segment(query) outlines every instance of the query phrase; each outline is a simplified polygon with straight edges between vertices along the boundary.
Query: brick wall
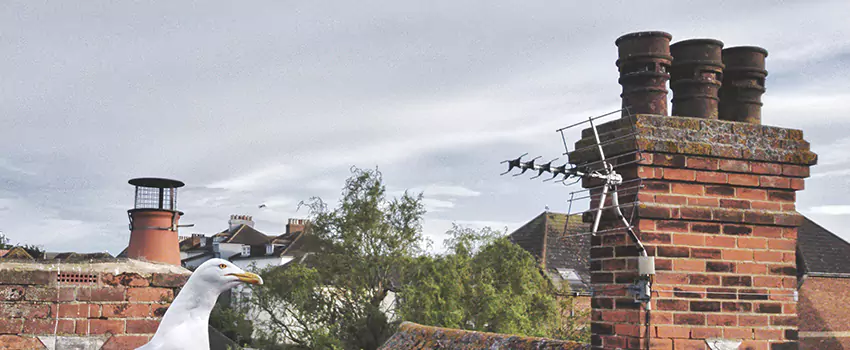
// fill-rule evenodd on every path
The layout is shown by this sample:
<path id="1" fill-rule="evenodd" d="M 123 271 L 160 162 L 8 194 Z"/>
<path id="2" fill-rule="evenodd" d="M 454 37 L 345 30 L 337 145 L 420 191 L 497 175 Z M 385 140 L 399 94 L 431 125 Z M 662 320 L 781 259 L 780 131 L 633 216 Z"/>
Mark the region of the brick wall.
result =
<path id="1" fill-rule="evenodd" d="M 850 278 L 818 277 L 807 276 L 803 280 L 800 289 L 800 297 L 798 305 L 799 315 L 799 336 L 801 349 L 850 349 L 850 296 L 847 292 L 850 288 Z"/>
<path id="2" fill-rule="evenodd" d="M 656 271 L 648 328 L 645 322 L 648 314 L 626 294 L 625 287 L 636 278 L 636 250 L 623 231 L 600 234 L 591 239 L 591 279 L 597 291 L 592 300 L 592 346 L 608 348 L 645 348 L 648 342 L 652 349 L 706 348 L 705 338 L 742 339 L 741 349 L 764 349 L 794 346 L 797 338 L 797 305 L 793 296 L 796 286 L 795 245 L 800 216 L 795 212 L 795 192 L 803 188 L 803 179 L 809 175 L 808 167 L 816 161 L 800 131 L 766 126 L 714 120 L 648 115 L 639 115 L 598 126 L 604 138 L 637 132 L 637 142 L 625 141 L 606 147 L 606 155 L 626 154 L 637 147 L 645 151 L 639 164 L 618 169 L 628 179 L 641 178 L 645 186 L 638 195 L 639 204 L 634 223 L 649 255 L 656 257 Z M 589 152 L 571 154 L 571 162 L 594 159 L 595 155 Z M 576 148 L 592 143 L 590 130 L 585 130 Z M 616 161 L 634 160 L 634 156 L 624 157 Z M 635 200 L 626 196 L 621 202 Z M 610 217 L 603 224 L 611 225 Z"/>
<path id="3" fill-rule="evenodd" d="M 178 267 L 130 260 L 84 264 L 52 264 L 3 262 L 0 266 L 0 349 L 44 349 L 43 343 L 57 341 L 57 348 L 63 348 L 61 344 L 87 344 L 92 347 L 103 343 L 103 349 L 130 349 L 143 345 L 155 332 L 160 319 L 177 291 L 185 283 L 190 271 Z"/>

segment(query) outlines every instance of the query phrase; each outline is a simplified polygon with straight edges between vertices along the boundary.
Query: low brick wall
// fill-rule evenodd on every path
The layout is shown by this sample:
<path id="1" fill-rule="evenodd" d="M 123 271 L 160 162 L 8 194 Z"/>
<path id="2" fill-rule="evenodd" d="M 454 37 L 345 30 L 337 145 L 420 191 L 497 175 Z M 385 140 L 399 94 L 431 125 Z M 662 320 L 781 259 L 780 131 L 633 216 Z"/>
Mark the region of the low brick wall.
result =
<path id="1" fill-rule="evenodd" d="M 60 348 L 62 344 L 86 344 L 86 349 L 101 345 L 103 349 L 132 349 L 146 343 L 154 333 L 171 300 L 188 278 L 190 272 L 180 267 L 129 260 L 118 260 L 83 264 L 67 264 L 24 262 L 0 262 L 0 349 L 44 349 L 47 342 Z"/>

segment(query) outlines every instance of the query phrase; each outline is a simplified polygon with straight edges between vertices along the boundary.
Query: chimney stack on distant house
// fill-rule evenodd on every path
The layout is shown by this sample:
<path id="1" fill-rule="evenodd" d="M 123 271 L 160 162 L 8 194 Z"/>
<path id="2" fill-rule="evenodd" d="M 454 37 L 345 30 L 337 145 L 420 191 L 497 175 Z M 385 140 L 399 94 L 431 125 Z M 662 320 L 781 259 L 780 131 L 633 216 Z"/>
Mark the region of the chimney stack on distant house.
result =
<path id="1" fill-rule="evenodd" d="M 761 124 L 761 97 L 765 91 L 765 80 L 767 73 L 765 66 L 765 61 L 768 54 L 766 49 L 753 46 L 728 47 L 722 51 L 722 61 L 726 65 L 723 85 L 720 91 L 720 119 L 755 124 Z"/>
<path id="2" fill-rule="evenodd" d="M 184 187 L 184 183 L 176 180 L 157 178 L 138 178 L 129 180 L 129 184 L 135 186 L 135 194 L 134 209 L 128 210 L 129 222 L 129 228 L 131 232 L 127 254 L 127 258 L 180 265 L 180 257 L 178 237 L 178 222 L 183 213 L 177 210 L 177 188 Z"/>
<path id="3" fill-rule="evenodd" d="M 229 226 L 229 230 L 233 230 L 241 225 L 246 225 L 250 227 L 254 227 L 253 217 L 248 215 L 231 215 L 228 222 Z"/>
<path id="4" fill-rule="evenodd" d="M 655 259 L 650 308 L 646 309 L 628 293 L 638 274 L 638 251 L 623 230 L 599 231 L 591 240 L 590 261 L 591 283 L 596 291 L 592 297 L 591 338 L 592 348 L 653 349 L 703 349 L 718 342 L 740 343 L 740 349 L 790 349 L 798 347 L 796 254 L 797 228 L 802 218 L 795 209 L 796 192 L 804 189 L 804 180 L 817 160 L 800 130 L 760 125 L 761 95 L 764 91 L 766 50 L 755 47 L 725 48 L 718 63 L 719 41 L 702 39 L 679 42 L 672 46 L 674 116 L 666 116 L 663 66 L 671 61 L 664 48 L 671 35 L 660 32 L 642 32 L 622 36 L 617 41 L 624 107 L 632 106 L 631 116 L 596 126 L 601 140 L 617 140 L 605 145 L 605 157 L 627 162 L 617 170 L 625 182 L 638 179 L 642 182 L 632 223 L 649 256 Z M 579 167 L 599 159 L 591 152 L 570 152 L 570 162 Z M 599 142 L 592 130 L 584 130 L 575 148 Z M 617 216 L 603 217 L 600 229 L 623 227 Z M 634 134 L 634 139 L 621 139 L 623 134 Z M 632 154 L 638 149 L 642 156 L 636 159 Z"/>
<path id="5" fill-rule="evenodd" d="M 630 109 L 622 114 L 646 114 L 667 115 L 667 82 L 670 78 L 669 69 L 671 65 L 670 42 L 672 36 L 665 32 L 653 31 L 626 34 L 618 38 L 614 43 L 618 46 L 619 58 L 616 63 L 620 73 L 619 82 L 622 86 L 622 107 Z"/>
<path id="6" fill-rule="evenodd" d="M 305 228 L 308 222 L 308 220 L 304 219 L 289 219 L 287 224 L 286 227 L 286 232 L 287 234 L 295 232 L 303 231 Z"/>
<path id="7" fill-rule="evenodd" d="M 710 39 L 691 39 L 675 43 L 670 46 L 670 51 L 673 58 L 670 85 L 673 92 L 672 105 L 672 115 L 713 119 L 718 119 L 719 92 L 721 85 L 724 67 L 721 52 L 723 45 L 721 41 Z"/>

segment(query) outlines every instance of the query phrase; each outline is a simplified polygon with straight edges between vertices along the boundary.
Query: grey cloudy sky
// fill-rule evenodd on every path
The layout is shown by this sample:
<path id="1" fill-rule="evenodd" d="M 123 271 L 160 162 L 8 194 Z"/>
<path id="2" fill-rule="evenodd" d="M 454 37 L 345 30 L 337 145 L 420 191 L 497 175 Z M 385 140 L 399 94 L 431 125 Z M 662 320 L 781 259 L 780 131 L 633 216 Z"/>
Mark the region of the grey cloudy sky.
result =
<path id="1" fill-rule="evenodd" d="M 0 171 L 0 229 L 15 242 L 40 244 L 51 250 L 120 252 L 128 240 L 126 210 L 133 205 L 133 189 L 125 181 L 140 176 L 172 177 L 188 183 L 179 196 L 185 222 L 197 226 L 180 234 L 220 232 L 230 214 L 253 214 L 259 229 L 268 233 L 281 232 L 287 218 L 307 215 L 295 210 L 298 202 L 311 196 L 336 199 L 350 166 L 380 167 L 391 192 L 412 188 L 424 190 L 428 209 L 424 230 L 434 241 L 453 223 L 514 228 L 540 213 L 547 204 L 553 211 L 566 211 L 564 187 L 516 178 L 499 177 L 501 160 L 523 152 L 555 158 L 562 150 L 555 129 L 592 114 L 619 108 L 615 37 L 638 30 L 665 30 L 677 40 L 700 37 L 720 38 L 727 46 L 758 45 L 770 50 L 763 123 L 803 129 L 820 159 L 798 200 L 800 211 L 848 239 L 850 211 L 850 119 L 846 112 L 850 94 L 850 27 L 845 18 L 850 9 L 848 1 L 639 1 L 522 1 L 320 1 L 225 2 L 5 1 L 0 6 Z"/>

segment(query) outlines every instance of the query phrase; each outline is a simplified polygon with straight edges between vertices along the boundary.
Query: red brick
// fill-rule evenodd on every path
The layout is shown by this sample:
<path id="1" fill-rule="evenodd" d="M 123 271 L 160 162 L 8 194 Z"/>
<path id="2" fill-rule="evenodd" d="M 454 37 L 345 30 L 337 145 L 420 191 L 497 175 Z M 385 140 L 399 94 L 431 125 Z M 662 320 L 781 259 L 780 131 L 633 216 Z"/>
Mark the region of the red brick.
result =
<path id="1" fill-rule="evenodd" d="M 663 175 L 663 179 L 671 180 L 686 181 L 695 181 L 696 172 L 694 170 L 680 169 L 665 169 Z"/>
<path id="2" fill-rule="evenodd" d="M 42 349 L 45 347 L 38 338 L 34 337 L 23 336 L 15 335 L 0 335 L 0 345 L 2 345 L 1 349 L 17 350 Z"/>
<path id="3" fill-rule="evenodd" d="M 658 231 L 671 232 L 688 232 L 689 230 L 688 223 L 683 221 L 673 220 L 663 220 L 656 222 L 656 228 Z"/>
<path id="4" fill-rule="evenodd" d="M 755 274 L 765 274 L 767 271 L 767 267 L 762 263 L 738 263 L 736 268 L 737 273 L 754 275 Z"/>
<path id="5" fill-rule="evenodd" d="M 736 197 L 741 199 L 760 200 L 767 200 L 767 191 L 763 189 L 741 188 L 736 188 Z"/>
<path id="6" fill-rule="evenodd" d="M 679 246 L 705 246 L 705 236 L 697 234 L 688 234 L 679 233 L 671 235 L 673 244 Z M 686 225 L 686 230 L 687 232 L 687 223 Z"/>
<path id="7" fill-rule="evenodd" d="M 702 260 L 680 259 L 675 259 L 673 262 L 673 266 L 675 271 L 701 272 L 705 272 L 705 264 Z"/>
<path id="8" fill-rule="evenodd" d="M 630 311 L 607 310 L 602 313 L 600 317 L 602 321 L 618 323 L 635 323 L 639 322 L 639 316 L 636 312 Z M 129 330 L 129 323 L 128 328 Z"/>
<path id="9" fill-rule="evenodd" d="M 752 227 L 739 225 L 723 224 L 723 233 L 727 235 L 750 235 L 752 232 Z"/>
<path id="10" fill-rule="evenodd" d="M 728 181 L 729 185 L 751 186 L 755 187 L 759 186 L 759 177 L 755 175 L 745 174 L 729 174 Z"/>
<path id="11" fill-rule="evenodd" d="M 60 334 L 74 334 L 74 320 L 61 319 L 57 321 L 56 319 L 46 319 L 34 320 L 26 319 L 23 324 L 23 334 L 34 334 L 38 335 L 45 334 L 54 334 L 54 330 Z"/>
<path id="12" fill-rule="evenodd" d="M 705 349 L 705 343 L 703 340 L 691 339 L 674 339 L 674 348 L 678 350 L 680 349 L 687 350 L 701 350 Z"/>
<path id="13" fill-rule="evenodd" d="M 124 334 L 124 320 L 95 319 L 91 319 L 89 322 L 89 333 L 92 334 Z"/>
<path id="14" fill-rule="evenodd" d="M 96 304 L 90 304 L 88 310 L 89 308 L 89 317 L 92 318 L 101 317 L 101 306 Z"/>
<path id="15" fill-rule="evenodd" d="M 715 247 L 734 248 L 736 245 L 736 241 L 734 237 L 722 236 L 707 236 L 706 239 L 705 245 Z"/>
<path id="16" fill-rule="evenodd" d="M 759 179 L 759 184 L 761 187 L 772 188 L 790 188 L 790 179 L 788 178 L 777 176 L 761 176 Z"/>
<path id="17" fill-rule="evenodd" d="M 658 325 L 669 325 L 673 324 L 673 312 L 652 311 L 650 318 L 651 324 Z"/>
<path id="18" fill-rule="evenodd" d="M 88 334 L 89 328 L 89 324 L 87 319 L 84 319 L 80 320 L 74 320 L 75 322 L 75 333 L 79 335 L 84 335 Z"/>
<path id="19" fill-rule="evenodd" d="M 653 164 L 656 165 L 669 167 L 682 168 L 686 167 L 686 156 L 682 155 L 655 154 L 653 156 Z"/>
<path id="20" fill-rule="evenodd" d="M 706 328 L 698 327 L 691 330 L 691 337 L 695 339 L 699 339 L 716 338 L 722 337 L 722 328 Z M 734 315 L 733 318 L 734 320 Z M 704 341 L 703 344 L 704 346 Z"/>
<path id="21" fill-rule="evenodd" d="M 753 329 L 749 328 L 724 328 L 724 337 L 731 339 L 742 339 L 746 340 L 753 339 Z"/>
<path id="22" fill-rule="evenodd" d="M 782 262 L 783 260 L 782 252 L 766 251 L 753 251 L 755 261 L 770 262 Z"/>
<path id="23" fill-rule="evenodd" d="M 641 326 L 637 325 L 625 324 L 615 324 L 614 329 L 615 334 L 619 336 L 630 336 L 637 337 L 641 335 Z"/>
<path id="24" fill-rule="evenodd" d="M 782 228 L 782 237 L 788 239 L 797 239 L 798 237 L 798 233 L 797 228 L 789 228 L 785 227 L 787 228 Z"/>
<path id="25" fill-rule="evenodd" d="M 719 168 L 720 170 L 736 172 L 749 172 L 750 167 L 748 162 L 739 160 L 733 160 L 721 159 L 719 162 Z"/>
<path id="26" fill-rule="evenodd" d="M 662 338 L 689 338 L 690 332 L 690 328 L 683 326 L 656 326 L 656 336 Z"/>
<path id="27" fill-rule="evenodd" d="M 88 304 L 59 304 L 53 306 L 58 308 L 57 316 L 61 318 L 88 318 L 90 309 Z"/>
<path id="28" fill-rule="evenodd" d="M 23 323 L 23 319 L 0 319 L 0 334 L 17 334 L 21 333 Z"/>
<path id="29" fill-rule="evenodd" d="M 654 198 L 656 203 L 669 204 L 683 205 L 687 204 L 688 198 L 684 196 L 674 195 L 668 195 L 656 194 Z"/>
<path id="30" fill-rule="evenodd" d="M 735 197 L 735 188 L 730 186 L 718 185 L 709 185 L 704 187 L 705 194 L 709 196 L 726 197 Z"/>
<path id="31" fill-rule="evenodd" d="M 796 194 L 794 191 L 780 190 L 772 190 L 768 192 L 768 200 L 774 201 L 789 202 L 795 202 L 796 198 Z"/>
<path id="32" fill-rule="evenodd" d="M 783 330 L 773 329 L 755 329 L 755 340 L 779 340 L 783 338 Z"/>
<path id="33" fill-rule="evenodd" d="M 789 185 L 791 190 L 800 191 L 805 189 L 805 183 L 803 179 L 792 178 Z"/>
<path id="34" fill-rule="evenodd" d="M 704 194 L 704 186 L 695 184 L 674 183 L 671 185 L 672 189 L 672 193 L 677 194 L 683 195 L 700 196 Z"/>
<path id="35" fill-rule="evenodd" d="M 135 334 L 151 334 L 155 333 L 159 325 L 159 320 L 127 320 L 126 327 L 126 333 Z"/>
<path id="36" fill-rule="evenodd" d="M 689 284 L 694 285 L 720 285 L 720 277 L 716 275 L 712 275 L 691 274 L 689 277 Z"/>
<path id="37" fill-rule="evenodd" d="M 804 178 L 810 176 L 810 168 L 807 166 L 803 166 L 787 164 L 782 164 L 782 175 L 796 177 L 800 177 Z"/>
<path id="38" fill-rule="evenodd" d="M 720 224 L 708 223 L 692 223 L 690 229 L 691 232 L 698 233 L 705 233 L 716 234 L 720 233 Z"/>
<path id="39" fill-rule="evenodd" d="M 125 288 L 121 287 L 104 287 L 100 288 L 79 288 L 77 295 L 77 299 L 80 301 L 124 301 Z"/>
<path id="40" fill-rule="evenodd" d="M 753 286 L 755 287 L 778 288 L 782 288 L 782 277 L 762 276 L 753 276 Z"/>
<path id="41" fill-rule="evenodd" d="M 126 318 L 151 317 L 151 308 L 149 304 L 133 304 L 123 303 L 121 304 L 107 304 L 103 305 L 103 316 L 110 318 L 117 317 Z"/>
<path id="42" fill-rule="evenodd" d="M 718 170 L 718 159 L 695 157 L 687 157 L 686 162 L 686 167 L 691 169 L 712 170 Z"/>
<path id="43" fill-rule="evenodd" d="M 660 193 L 670 193 L 670 184 L 666 182 L 661 182 L 649 180 L 643 183 L 644 187 L 641 192 Z"/>
<path id="44" fill-rule="evenodd" d="M 696 174 L 696 181 L 703 183 L 726 184 L 728 181 L 728 175 L 725 173 L 719 172 L 697 171 Z"/>
<path id="45" fill-rule="evenodd" d="M 666 339 L 650 338 L 650 349 L 659 350 L 673 350 L 673 340 L 671 339 Z"/>
<path id="46" fill-rule="evenodd" d="M 0 318 L 46 318 L 50 312 L 50 307 L 46 304 L 35 304 L 5 303 L 0 305 Z"/>
<path id="47" fill-rule="evenodd" d="M 724 208 L 745 209 L 750 209 L 751 205 L 749 200 L 724 199 L 720 199 L 720 207 Z"/>
<path id="48" fill-rule="evenodd" d="M 692 206 L 700 206 L 715 207 L 719 206 L 719 202 L 718 198 L 696 197 L 687 197 L 687 205 Z"/>
<path id="49" fill-rule="evenodd" d="M 740 248 L 763 249 L 767 249 L 767 239 L 760 237 L 739 237 L 738 240 L 738 247 Z"/>
<path id="50" fill-rule="evenodd" d="M 768 241 L 768 245 L 769 249 L 773 250 L 777 250 L 794 251 L 796 248 L 796 241 L 794 240 L 776 239 L 772 239 Z"/>
<path id="51" fill-rule="evenodd" d="M 661 284 L 665 284 L 678 285 L 687 284 L 689 280 L 689 275 L 682 273 L 677 273 L 662 271 L 658 271 L 656 274 L 656 283 Z"/>
<path id="52" fill-rule="evenodd" d="M 758 210 L 779 211 L 784 210 L 782 209 L 782 205 L 781 203 L 762 201 L 752 201 L 751 204 L 752 209 Z"/>
<path id="53" fill-rule="evenodd" d="M 769 326 L 769 321 L 767 316 L 739 315 L 739 324 L 742 326 Z"/>
<path id="54" fill-rule="evenodd" d="M 722 250 L 718 249 L 710 248 L 691 248 L 691 257 L 697 259 L 722 259 Z"/>
<path id="55" fill-rule="evenodd" d="M 173 293 L 171 289 L 163 288 L 156 288 L 150 287 L 148 288 L 131 288 L 127 290 L 127 300 L 131 302 L 165 302 L 173 299 Z"/>
<path id="56" fill-rule="evenodd" d="M 31 286 L 26 289 L 25 299 L 31 301 L 51 301 L 55 302 L 58 301 L 58 296 L 59 292 L 57 288 L 41 287 Z"/>
<path id="57" fill-rule="evenodd" d="M 753 261 L 753 254 L 754 254 L 752 250 L 731 249 L 727 249 L 722 251 L 722 256 L 724 260 L 747 261 Z"/>
<path id="58" fill-rule="evenodd" d="M 149 336 L 123 335 L 117 336 L 110 337 L 108 341 L 104 344 L 101 350 L 117 350 L 134 349 L 142 346 L 146 344 L 149 340 Z"/>
<path id="59" fill-rule="evenodd" d="M 58 300 L 58 301 L 63 302 L 68 302 L 75 301 L 76 299 L 76 292 L 77 288 L 74 287 L 70 288 L 65 288 L 63 287 L 59 289 Z"/>
<path id="60" fill-rule="evenodd" d="M 733 315 L 715 314 L 708 314 L 707 317 L 707 325 L 712 326 L 733 326 L 738 325 L 737 316 Z"/>
<path id="61" fill-rule="evenodd" d="M 753 162 L 751 165 L 751 172 L 757 174 L 776 175 L 780 175 L 782 172 L 782 167 L 780 164 L 772 163 Z"/>
<path id="62" fill-rule="evenodd" d="M 55 280 L 57 273 L 54 271 L 19 271 L 12 269 L 0 270 L 0 284 L 27 285 L 46 285 Z"/>
<path id="63" fill-rule="evenodd" d="M 681 325 L 705 325 L 706 322 L 706 318 L 705 314 L 699 313 L 678 313 L 674 315 L 674 324 Z"/>
<path id="64" fill-rule="evenodd" d="M 713 209 L 714 220 L 719 221 L 727 222 L 740 223 L 744 222 L 744 212 L 736 209 L 720 208 Z"/>
<path id="65" fill-rule="evenodd" d="M 710 209 L 701 207 L 684 207 L 680 208 L 681 212 L 681 219 L 710 220 L 712 217 L 712 212 Z"/>
<path id="66" fill-rule="evenodd" d="M 642 242 L 646 244 L 652 243 L 655 244 L 671 244 L 671 239 L 670 234 L 663 233 L 647 232 L 641 232 L 640 237 Z"/>

